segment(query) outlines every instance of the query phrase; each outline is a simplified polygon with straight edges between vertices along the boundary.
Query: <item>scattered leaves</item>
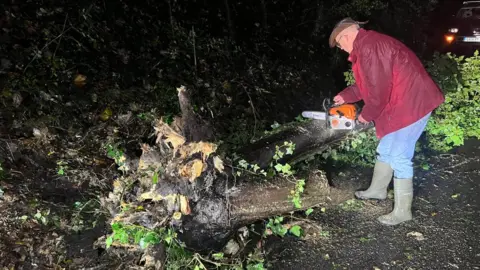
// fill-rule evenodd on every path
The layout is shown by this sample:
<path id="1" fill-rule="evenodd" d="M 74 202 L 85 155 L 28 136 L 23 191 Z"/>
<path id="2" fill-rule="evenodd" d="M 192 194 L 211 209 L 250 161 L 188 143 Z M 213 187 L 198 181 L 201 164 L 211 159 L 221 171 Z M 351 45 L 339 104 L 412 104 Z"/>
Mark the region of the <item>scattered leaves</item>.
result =
<path id="1" fill-rule="evenodd" d="M 407 236 L 410 236 L 415 237 L 416 240 L 421 241 L 425 239 L 422 233 L 418 232 L 416 232 L 412 231 L 412 232 L 407 233 Z"/>
<path id="2" fill-rule="evenodd" d="M 86 76 L 81 74 L 77 74 L 74 79 L 74 82 L 75 86 L 79 87 L 80 88 L 84 86 L 85 86 L 86 82 L 86 78 L 87 78 Z"/>
<path id="3" fill-rule="evenodd" d="M 108 107 L 104 109 L 100 115 L 100 119 L 103 121 L 107 121 L 111 117 L 113 113 L 111 109 L 111 108 Z"/>

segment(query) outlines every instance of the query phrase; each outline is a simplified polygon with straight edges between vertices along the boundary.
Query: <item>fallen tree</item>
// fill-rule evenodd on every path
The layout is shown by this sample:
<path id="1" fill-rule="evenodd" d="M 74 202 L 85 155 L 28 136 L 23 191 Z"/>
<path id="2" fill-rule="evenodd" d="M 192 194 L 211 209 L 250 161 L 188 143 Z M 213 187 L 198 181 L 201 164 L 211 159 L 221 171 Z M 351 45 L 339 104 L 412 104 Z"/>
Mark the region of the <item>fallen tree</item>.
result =
<path id="1" fill-rule="evenodd" d="M 135 167 L 128 167 L 124 157 L 119 157 L 117 163 L 126 174 L 114 182 L 114 190 L 102 202 L 112 215 L 111 224 L 129 224 L 154 230 L 168 225 L 176 227 L 181 240 L 190 248 L 196 250 L 218 250 L 224 246 L 237 229 L 253 222 L 273 216 L 321 205 L 338 204 L 352 198 L 353 190 L 330 186 L 324 171 L 315 170 L 308 173 L 301 179 L 293 178 L 290 165 L 322 151 L 328 146 L 355 132 L 360 132 L 371 127 L 363 126 L 353 131 L 335 131 L 326 129 L 323 121 L 307 121 L 284 129 L 255 143 L 244 148 L 242 153 L 245 160 L 238 165 L 217 153 L 217 144 L 202 140 L 211 136 L 209 129 L 191 128 L 202 125 L 192 112 L 185 94 L 186 88 L 178 88 L 180 102 L 183 115 L 169 126 L 160 119 L 154 128 L 157 139 L 155 145 L 143 144 L 141 157 Z M 129 244 L 128 237 L 112 235 L 107 240 L 107 245 Z M 302 190 L 294 202 L 293 196 L 300 180 Z"/>

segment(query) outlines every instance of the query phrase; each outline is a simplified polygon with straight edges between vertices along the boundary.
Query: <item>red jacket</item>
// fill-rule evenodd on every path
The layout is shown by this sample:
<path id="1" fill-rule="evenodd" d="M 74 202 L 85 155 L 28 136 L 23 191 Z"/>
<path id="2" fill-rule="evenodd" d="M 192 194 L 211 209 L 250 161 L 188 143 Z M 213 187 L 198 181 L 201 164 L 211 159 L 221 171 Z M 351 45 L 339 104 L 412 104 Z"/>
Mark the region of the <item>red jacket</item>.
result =
<path id="1" fill-rule="evenodd" d="M 361 113 L 362 117 L 367 121 L 374 121 L 377 137 L 381 138 L 390 133 L 412 124 L 436 108 L 444 102 L 444 96 L 442 92 L 426 71 L 423 65 L 414 53 L 398 40 L 378 32 L 360 29 L 353 45 L 353 49 L 349 56 L 355 80 L 355 84 L 348 87 L 339 93 L 346 103 L 352 103 L 363 100 L 365 104 Z"/>

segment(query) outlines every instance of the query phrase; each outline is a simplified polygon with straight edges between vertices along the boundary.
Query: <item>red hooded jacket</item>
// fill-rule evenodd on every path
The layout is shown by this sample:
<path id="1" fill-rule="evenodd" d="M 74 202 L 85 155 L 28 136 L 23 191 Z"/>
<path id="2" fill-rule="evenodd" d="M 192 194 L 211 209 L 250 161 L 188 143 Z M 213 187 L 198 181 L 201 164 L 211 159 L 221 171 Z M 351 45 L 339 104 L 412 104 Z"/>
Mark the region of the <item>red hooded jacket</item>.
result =
<path id="1" fill-rule="evenodd" d="M 355 84 L 348 87 L 339 93 L 346 103 L 352 103 L 363 100 L 365 104 L 361 113 L 362 117 L 367 121 L 374 121 L 377 137 L 381 138 L 390 133 L 412 124 L 436 108 L 444 102 L 444 95 L 437 85 L 431 78 L 418 58 L 411 50 L 399 41 L 393 38 L 375 31 L 360 29 L 353 45 L 353 49 L 349 56 L 355 80 Z"/>

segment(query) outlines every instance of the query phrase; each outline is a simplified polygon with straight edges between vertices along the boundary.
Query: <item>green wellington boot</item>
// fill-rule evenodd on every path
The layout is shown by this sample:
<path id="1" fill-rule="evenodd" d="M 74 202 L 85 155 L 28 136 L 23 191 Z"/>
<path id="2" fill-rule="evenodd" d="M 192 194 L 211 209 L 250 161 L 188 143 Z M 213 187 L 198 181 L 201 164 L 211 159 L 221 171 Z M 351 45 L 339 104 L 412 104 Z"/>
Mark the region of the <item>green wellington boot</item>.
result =
<path id="1" fill-rule="evenodd" d="M 386 199 L 387 195 L 387 188 L 392 178 L 393 174 L 393 170 L 389 164 L 379 161 L 377 161 L 375 165 L 372 180 L 370 186 L 367 190 L 363 191 L 359 191 L 355 192 L 355 196 L 359 199 L 377 199 L 382 200 Z"/>
<path id="2" fill-rule="evenodd" d="M 406 179 L 400 179 L 394 178 L 394 208 L 392 212 L 386 215 L 380 216 L 378 219 L 378 221 L 386 225 L 396 225 L 405 221 L 412 220 L 412 215 L 411 208 L 413 197 L 413 183 L 412 178 Z"/>

